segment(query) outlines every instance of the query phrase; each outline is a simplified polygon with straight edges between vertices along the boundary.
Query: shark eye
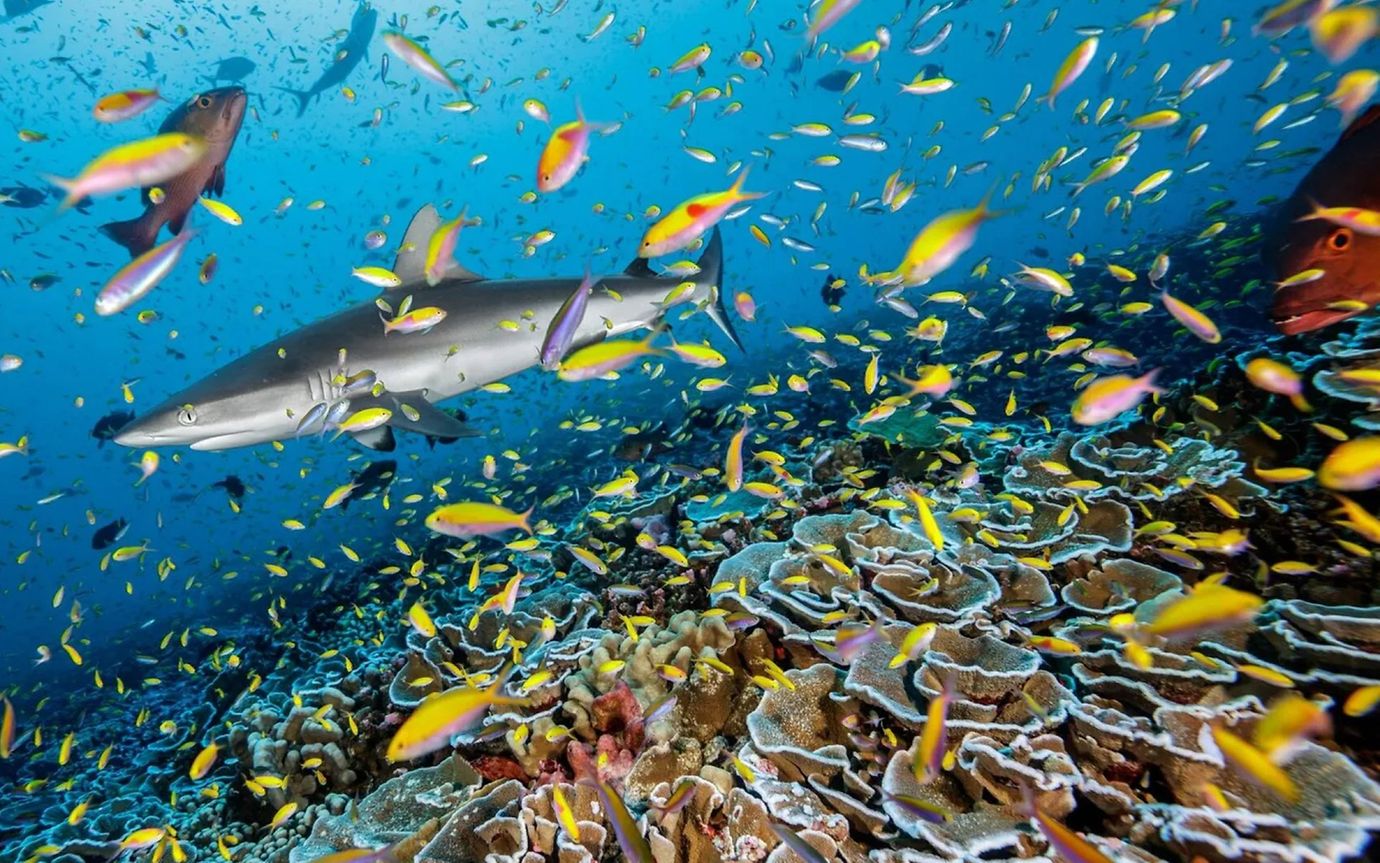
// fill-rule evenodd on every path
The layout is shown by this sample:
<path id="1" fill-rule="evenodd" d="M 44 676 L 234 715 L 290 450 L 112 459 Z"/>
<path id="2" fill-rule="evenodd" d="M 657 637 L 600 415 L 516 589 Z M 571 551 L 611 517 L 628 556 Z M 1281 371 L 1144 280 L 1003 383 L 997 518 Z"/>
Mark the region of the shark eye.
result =
<path id="1" fill-rule="evenodd" d="M 207 109 L 211 107 L 212 103 L 212 99 L 207 95 L 201 95 L 196 100 L 197 106 L 203 109 Z"/>
<path id="2" fill-rule="evenodd" d="M 1345 251 L 1349 246 L 1352 238 L 1350 229 L 1345 228 L 1339 228 L 1332 233 L 1328 239 L 1328 244 L 1330 248 L 1336 251 Z"/>
<path id="3" fill-rule="evenodd" d="M 195 425 L 197 418 L 195 407 L 189 404 L 182 407 L 177 414 L 177 419 L 179 424 L 185 426 Z"/>

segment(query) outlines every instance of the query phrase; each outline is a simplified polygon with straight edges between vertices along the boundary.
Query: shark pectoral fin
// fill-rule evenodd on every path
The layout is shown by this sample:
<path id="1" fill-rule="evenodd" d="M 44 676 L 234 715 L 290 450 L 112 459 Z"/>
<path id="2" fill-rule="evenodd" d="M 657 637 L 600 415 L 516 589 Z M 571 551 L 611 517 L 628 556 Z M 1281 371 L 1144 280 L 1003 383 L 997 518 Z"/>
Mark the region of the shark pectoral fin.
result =
<path id="1" fill-rule="evenodd" d="M 390 406 L 394 412 L 388 424 L 393 427 L 438 438 L 477 437 L 480 433 L 452 415 L 438 408 L 427 400 L 420 391 L 386 394 L 395 403 Z"/>
<path id="2" fill-rule="evenodd" d="M 416 212 L 405 233 L 403 242 L 395 259 L 393 271 L 400 279 L 400 284 L 391 290 L 405 289 L 413 290 L 418 287 L 418 282 L 425 282 L 426 251 L 431 237 L 441 225 L 440 215 L 433 205 L 426 204 Z M 442 278 L 463 281 L 482 281 L 484 277 L 452 261 Z"/>
<path id="3" fill-rule="evenodd" d="M 375 428 L 353 434 L 355 441 L 364 446 L 373 450 L 383 452 L 392 452 L 396 447 L 396 442 L 391 430 L 387 424 Z"/>

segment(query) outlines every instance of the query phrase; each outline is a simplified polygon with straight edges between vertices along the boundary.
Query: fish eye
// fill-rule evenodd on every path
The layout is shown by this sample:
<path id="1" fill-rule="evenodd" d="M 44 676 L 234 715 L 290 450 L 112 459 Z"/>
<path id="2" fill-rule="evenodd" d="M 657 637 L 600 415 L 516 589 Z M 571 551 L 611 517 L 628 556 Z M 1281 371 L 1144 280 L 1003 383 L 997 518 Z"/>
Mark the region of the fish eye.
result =
<path id="1" fill-rule="evenodd" d="M 1350 230 L 1345 228 L 1340 228 L 1332 233 L 1329 237 L 1328 244 L 1331 249 L 1338 251 L 1342 251 L 1348 248 L 1352 239 Z"/>
<path id="2" fill-rule="evenodd" d="M 201 95 L 196 100 L 197 106 L 203 109 L 207 109 L 211 107 L 212 103 L 212 99 L 207 95 Z"/>
<path id="3" fill-rule="evenodd" d="M 197 420 L 197 414 L 194 406 L 189 404 L 184 406 L 177 412 L 177 418 L 179 425 L 188 426 L 195 424 Z"/>

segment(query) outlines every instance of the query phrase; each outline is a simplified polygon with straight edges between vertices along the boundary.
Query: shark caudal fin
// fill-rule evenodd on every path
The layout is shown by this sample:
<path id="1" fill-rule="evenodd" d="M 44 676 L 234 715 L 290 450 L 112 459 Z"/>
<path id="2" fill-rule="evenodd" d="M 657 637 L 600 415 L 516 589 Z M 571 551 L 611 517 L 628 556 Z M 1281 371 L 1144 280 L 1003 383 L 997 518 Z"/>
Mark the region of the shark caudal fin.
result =
<path id="1" fill-rule="evenodd" d="M 157 220 L 142 216 L 130 220 L 113 222 L 102 225 L 99 229 L 104 235 L 127 249 L 132 257 L 136 257 L 153 248 L 156 243 L 158 230 L 161 226 Z"/>
<path id="2" fill-rule="evenodd" d="M 698 261 L 700 271 L 696 276 L 697 283 L 710 286 L 710 295 L 703 308 L 710 318 L 740 351 L 744 350 L 743 345 L 735 331 L 723 300 L 724 290 L 722 284 L 722 241 L 719 228 L 716 226 Z"/>
<path id="3" fill-rule="evenodd" d="M 303 116 L 309 105 L 312 100 L 317 94 L 309 91 L 302 91 L 280 86 L 275 89 L 292 94 L 298 100 L 298 106 L 297 115 L 299 118 Z"/>
<path id="4" fill-rule="evenodd" d="M 737 335 L 722 299 L 722 242 L 719 228 L 715 226 L 697 263 L 700 269 L 693 279 L 698 289 L 708 288 L 708 297 L 700 302 L 702 309 L 740 351 L 744 350 L 742 343 Z M 656 279 L 664 277 L 652 269 L 648 260 L 639 256 L 625 268 L 624 273 L 635 278 Z"/>

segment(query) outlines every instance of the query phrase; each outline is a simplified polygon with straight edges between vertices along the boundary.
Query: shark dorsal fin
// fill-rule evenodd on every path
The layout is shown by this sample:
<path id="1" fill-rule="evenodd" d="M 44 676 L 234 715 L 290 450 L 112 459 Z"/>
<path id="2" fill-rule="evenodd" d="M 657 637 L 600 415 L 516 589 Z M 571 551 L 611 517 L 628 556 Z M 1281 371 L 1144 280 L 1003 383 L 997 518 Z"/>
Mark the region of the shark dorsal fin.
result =
<path id="1" fill-rule="evenodd" d="M 1370 105 L 1360 116 L 1350 123 L 1340 136 L 1339 141 L 1344 141 L 1371 125 L 1380 120 L 1380 104 Z"/>
<path id="2" fill-rule="evenodd" d="M 441 225 L 440 215 L 432 204 L 427 204 L 418 210 L 409 224 L 394 262 L 393 271 L 400 279 L 400 283 L 395 290 L 400 288 L 415 289 L 419 283 L 425 283 L 426 248 L 431 237 Z M 482 281 L 484 277 L 452 261 L 445 274 L 446 279 L 465 281 Z"/>
<path id="3" fill-rule="evenodd" d="M 424 280 L 425 252 L 428 241 L 441 222 L 439 214 L 434 206 L 428 203 L 418 210 L 409 224 L 394 262 L 393 271 L 404 285 Z"/>
<path id="4" fill-rule="evenodd" d="M 625 268 L 624 273 L 629 276 L 644 278 L 656 278 L 658 274 L 651 269 L 648 260 L 641 257 L 636 258 Z"/>

